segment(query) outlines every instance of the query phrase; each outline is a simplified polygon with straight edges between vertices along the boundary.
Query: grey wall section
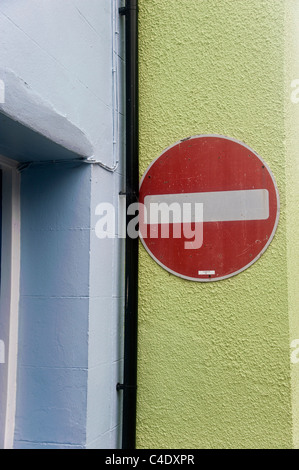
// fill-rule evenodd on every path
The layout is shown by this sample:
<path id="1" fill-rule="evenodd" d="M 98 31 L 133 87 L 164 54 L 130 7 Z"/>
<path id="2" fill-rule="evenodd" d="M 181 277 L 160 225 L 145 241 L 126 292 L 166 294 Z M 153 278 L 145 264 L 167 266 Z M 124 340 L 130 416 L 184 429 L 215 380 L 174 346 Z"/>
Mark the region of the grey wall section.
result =
<path id="1" fill-rule="evenodd" d="M 112 144 L 113 140 L 113 73 L 112 69 L 113 17 L 119 0 L 20 0 L 16 1 L 0 0 L 0 57 L 1 69 L 7 70 L 6 94 L 10 96 L 10 87 L 18 83 L 18 89 L 24 88 L 24 105 L 22 111 L 22 97 L 18 96 L 15 113 L 12 104 L 7 112 L 26 125 L 30 120 L 30 127 L 55 141 L 62 142 L 73 150 L 91 148 L 90 153 L 107 164 L 113 164 Z M 64 118 L 66 122 L 64 127 L 76 130 L 78 142 L 71 142 L 74 137 L 71 132 L 64 136 L 60 136 L 59 126 L 55 128 L 55 123 Z M 52 114 L 51 119 L 44 120 L 45 110 L 48 115 Z M 89 146 L 81 143 L 82 134 Z M 42 120 L 39 112 L 43 107 Z M 53 116 L 56 113 L 56 122 Z"/>
<path id="2" fill-rule="evenodd" d="M 123 30 L 120 25 L 124 18 L 117 20 L 118 39 L 119 43 L 117 49 L 113 49 L 113 63 L 117 70 L 117 80 L 120 97 L 115 103 L 115 118 L 113 122 L 117 122 L 117 139 L 116 153 L 119 163 L 114 173 L 108 172 L 97 166 L 92 167 L 91 190 L 90 277 L 89 344 L 88 396 L 87 407 L 87 448 L 121 448 L 121 420 L 122 392 L 116 392 L 116 384 L 123 381 L 122 375 L 123 367 L 123 352 L 124 288 L 125 241 L 118 232 L 119 204 L 119 192 L 125 190 L 124 137 L 125 118 L 124 104 L 121 87 L 124 82 L 124 53 Z M 115 210 L 116 233 L 114 238 L 98 239 L 95 233 L 96 224 L 100 217 L 95 214 L 96 206 L 103 202 L 112 204 Z M 116 0 L 115 6 L 123 3 Z"/>

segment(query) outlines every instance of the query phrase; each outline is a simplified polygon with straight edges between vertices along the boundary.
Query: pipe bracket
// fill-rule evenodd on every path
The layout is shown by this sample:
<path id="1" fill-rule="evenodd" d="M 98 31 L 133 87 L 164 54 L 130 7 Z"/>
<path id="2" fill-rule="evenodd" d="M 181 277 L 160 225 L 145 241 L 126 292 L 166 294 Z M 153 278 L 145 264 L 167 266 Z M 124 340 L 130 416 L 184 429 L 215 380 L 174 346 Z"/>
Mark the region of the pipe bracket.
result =
<path id="1" fill-rule="evenodd" d="M 128 385 L 117 383 L 116 388 L 117 391 L 120 391 L 126 389 L 132 389 L 137 390 L 137 386 L 135 385 Z"/>

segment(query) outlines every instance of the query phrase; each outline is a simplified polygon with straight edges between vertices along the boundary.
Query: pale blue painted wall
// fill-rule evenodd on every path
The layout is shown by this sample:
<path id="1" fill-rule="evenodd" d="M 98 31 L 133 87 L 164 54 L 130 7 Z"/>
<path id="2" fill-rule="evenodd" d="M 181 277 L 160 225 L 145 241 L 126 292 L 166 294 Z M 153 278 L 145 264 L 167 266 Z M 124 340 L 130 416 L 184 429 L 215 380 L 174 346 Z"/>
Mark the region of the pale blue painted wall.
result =
<path id="1" fill-rule="evenodd" d="M 122 381 L 123 337 L 124 276 L 124 240 L 116 237 L 114 238 L 98 239 L 95 233 L 95 226 L 100 217 L 95 215 L 95 206 L 102 202 L 110 202 L 116 209 L 115 216 L 118 220 L 118 193 L 124 190 L 124 178 L 121 168 L 114 174 L 102 170 L 98 167 L 93 167 L 91 189 L 91 231 L 90 248 L 91 252 L 90 263 L 90 292 L 89 329 L 89 360 L 87 418 L 87 446 L 93 448 L 116 448 L 120 446 L 120 435 L 121 393 L 116 393 L 116 384 Z"/>
<path id="2" fill-rule="evenodd" d="M 123 141 L 124 114 L 120 92 L 116 99 L 111 66 L 117 66 L 118 83 L 122 83 L 122 71 L 124 62 L 121 38 L 119 33 L 119 49 L 113 49 L 113 13 L 121 2 L 117 0 L 72 0 L 65 2 L 58 0 L 20 0 L 13 2 L 4 0 L 0 6 L 0 39 L 4 45 L 0 52 L 1 66 L 10 80 L 6 89 L 13 99 L 15 86 L 30 120 L 31 132 L 26 129 L 27 121 L 14 126 L 13 138 L 9 143 L 5 142 L 0 151 L 21 161 L 70 158 L 80 155 L 79 149 L 85 157 L 90 146 L 94 156 L 112 167 L 116 158 L 121 161 L 115 172 L 111 173 L 98 166 L 83 164 L 78 166 L 70 163 L 42 166 L 31 166 L 21 173 L 21 277 L 16 421 L 14 447 L 19 448 L 113 448 L 120 446 L 121 394 L 116 393 L 116 383 L 122 380 L 123 305 L 124 301 L 124 241 L 117 238 L 100 240 L 95 236 L 95 207 L 101 202 L 112 202 L 117 206 L 119 190 L 124 190 Z M 65 147 L 75 153 L 65 152 L 63 146 L 55 147 L 39 137 L 32 139 L 32 130 Z M 61 142 L 61 124 L 66 130 L 65 141 Z M 39 114 L 39 102 L 43 108 L 43 120 Z M 13 118 L 19 121 L 17 112 Z M 12 101 L 10 112 L 14 110 Z"/>
<path id="3" fill-rule="evenodd" d="M 90 217 L 90 183 L 91 167 L 76 167 L 69 164 L 64 167 L 60 165 L 26 170 L 22 173 L 21 188 L 21 274 L 19 325 L 19 349 L 17 387 L 17 410 L 15 436 L 15 448 L 35 448 L 53 446 L 84 446 L 86 441 L 86 426 L 88 351 Z"/>
<path id="4" fill-rule="evenodd" d="M 95 213 L 95 206 L 101 202 L 111 202 L 117 207 L 119 191 L 124 189 L 121 171 L 112 174 L 98 167 L 68 163 L 39 167 L 31 167 L 21 173 L 21 277 L 16 427 L 15 432 L 15 448 L 116 448 L 120 446 L 120 436 L 121 394 L 116 393 L 116 383 L 122 380 L 122 359 L 124 284 L 124 240 L 116 238 L 99 240 L 95 233 L 95 225 L 98 219 Z"/>

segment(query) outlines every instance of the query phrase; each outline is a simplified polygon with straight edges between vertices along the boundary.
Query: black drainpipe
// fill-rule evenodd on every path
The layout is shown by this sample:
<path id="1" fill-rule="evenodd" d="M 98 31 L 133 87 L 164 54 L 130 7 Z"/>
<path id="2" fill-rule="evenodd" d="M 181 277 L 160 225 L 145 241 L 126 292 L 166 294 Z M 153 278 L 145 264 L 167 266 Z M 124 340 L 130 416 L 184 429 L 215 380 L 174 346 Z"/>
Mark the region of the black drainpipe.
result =
<path id="1" fill-rule="evenodd" d="M 137 340 L 138 318 L 138 246 L 139 242 L 138 237 L 134 239 L 127 236 L 125 252 L 125 302 L 124 371 L 123 384 L 117 384 L 117 390 L 123 390 L 122 441 L 122 449 L 135 449 L 136 435 L 136 409 L 137 387 Z M 138 0 L 126 0 L 126 6 L 119 9 L 119 13 L 125 16 L 125 26 L 126 100 L 126 211 L 132 203 L 138 202 L 139 186 L 138 123 L 138 14 Z M 134 216 L 126 215 L 126 227 Z"/>

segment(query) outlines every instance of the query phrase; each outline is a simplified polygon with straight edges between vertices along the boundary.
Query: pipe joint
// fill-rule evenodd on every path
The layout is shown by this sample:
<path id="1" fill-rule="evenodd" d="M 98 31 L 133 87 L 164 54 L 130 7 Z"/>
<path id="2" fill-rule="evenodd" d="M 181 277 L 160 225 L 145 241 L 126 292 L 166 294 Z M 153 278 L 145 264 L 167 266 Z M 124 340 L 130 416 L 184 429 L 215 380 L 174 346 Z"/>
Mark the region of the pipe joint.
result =
<path id="1" fill-rule="evenodd" d="M 119 10 L 119 14 L 121 15 L 125 15 L 130 11 L 136 11 L 138 10 L 137 6 L 123 6 L 125 7 L 120 7 Z"/>

